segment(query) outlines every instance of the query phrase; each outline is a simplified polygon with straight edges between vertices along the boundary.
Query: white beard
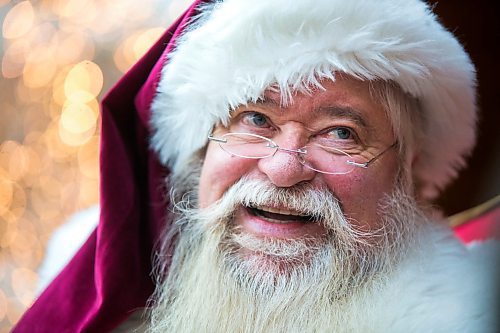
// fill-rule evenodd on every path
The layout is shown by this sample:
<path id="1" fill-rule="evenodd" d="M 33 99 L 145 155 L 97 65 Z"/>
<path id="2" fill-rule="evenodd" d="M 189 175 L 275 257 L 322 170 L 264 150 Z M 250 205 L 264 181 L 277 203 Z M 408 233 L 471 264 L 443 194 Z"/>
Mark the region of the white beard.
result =
<path id="1" fill-rule="evenodd" d="M 174 255 L 165 280 L 157 291 L 155 303 L 151 313 L 150 332 L 299 332 L 338 331 L 346 319 L 346 311 L 351 301 L 378 285 L 406 253 L 418 228 L 414 221 L 418 221 L 421 226 L 426 220 L 409 197 L 397 191 L 381 203 L 381 210 L 385 210 L 380 229 L 367 233 L 355 229 L 342 214 L 338 203 L 328 190 L 313 189 L 306 185 L 293 189 L 278 189 L 269 184 L 243 178 L 239 183 L 233 186 L 219 202 L 203 210 L 183 207 L 181 216 L 176 223 L 176 229 L 166 239 L 164 248 L 169 247 L 173 238 L 177 237 Z M 317 217 L 330 231 L 326 239 L 301 239 L 294 241 L 287 241 L 260 239 L 241 232 L 231 225 L 232 216 L 236 208 L 243 204 L 271 204 L 282 205 Z"/>

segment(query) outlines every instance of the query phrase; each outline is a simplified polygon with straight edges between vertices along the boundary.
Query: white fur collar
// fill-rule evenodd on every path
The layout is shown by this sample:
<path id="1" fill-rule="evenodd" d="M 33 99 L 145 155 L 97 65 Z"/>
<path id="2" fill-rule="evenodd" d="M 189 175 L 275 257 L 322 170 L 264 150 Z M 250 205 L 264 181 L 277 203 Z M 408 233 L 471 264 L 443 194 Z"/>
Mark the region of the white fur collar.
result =
<path id="1" fill-rule="evenodd" d="M 467 248 L 458 240 L 448 228 L 434 227 L 425 231 L 424 240 L 413 254 L 407 257 L 383 287 L 361 296 L 352 307 L 350 323 L 346 323 L 350 328 L 342 332 L 451 332 L 478 333 L 497 332 L 496 309 L 498 294 L 497 278 L 500 277 L 498 262 L 500 251 L 500 241 L 491 241 L 472 245 Z"/>

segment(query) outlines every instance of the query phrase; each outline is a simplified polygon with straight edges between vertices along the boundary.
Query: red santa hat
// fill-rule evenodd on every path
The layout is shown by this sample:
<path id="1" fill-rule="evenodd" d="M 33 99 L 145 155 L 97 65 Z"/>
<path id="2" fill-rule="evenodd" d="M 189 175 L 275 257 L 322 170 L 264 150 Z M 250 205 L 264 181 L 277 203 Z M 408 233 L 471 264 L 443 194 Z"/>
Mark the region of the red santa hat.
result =
<path id="1" fill-rule="evenodd" d="M 189 156 L 207 143 L 206 135 L 217 122 L 227 123 L 231 110 L 240 105 L 258 99 L 269 86 L 277 86 L 284 94 L 286 99 L 295 88 L 320 86 L 320 79 L 334 79 L 335 73 L 345 73 L 363 80 L 382 80 L 395 82 L 407 93 L 419 101 L 424 123 L 418 144 L 421 151 L 414 168 L 414 176 L 421 186 L 421 197 L 432 198 L 455 177 L 475 143 L 476 109 L 475 93 L 476 83 L 475 69 L 469 57 L 455 37 L 441 25 L 427 4 L 419 0 L 351 0 L 293 0 L 227 0 L 209 5 L 185 33 L 173 52 L 169 54 L 152 107 L 153 146 L 160 156 L 161 161 L 174 170 L 182 168 Z"/>

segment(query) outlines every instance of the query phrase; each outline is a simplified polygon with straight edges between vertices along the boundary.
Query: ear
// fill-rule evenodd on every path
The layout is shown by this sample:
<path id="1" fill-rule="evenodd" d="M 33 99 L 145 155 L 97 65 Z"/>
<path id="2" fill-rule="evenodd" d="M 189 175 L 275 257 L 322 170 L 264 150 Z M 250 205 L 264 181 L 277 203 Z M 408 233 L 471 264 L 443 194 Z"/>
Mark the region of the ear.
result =
<path id="1" fill-rule="evenodd" d="M 412 188 L 415 199 L 421 208 L 429 200 L 425 200 L 421 194 L 423 186 L 422 181 L 417 177 L 415 171 L 414 173 L 415 168 L 419 163 L 421 159 L 421 151 L 417 148 L 409 154 L 408 158 L 408 162 L 410 166 L 411 173 L 410 178 L 412 181 L 413 188 Z"/>
<path id="2" fill-rule="evenodd" d="M 399 178 L 400 186 L 402 186 L 407 194 L 411 195 L 418 203 L 423 203 L 421 194 L 422 184 L 421 180 L 416 176 L 415 169 L 418 164 L 421 158 L 421 150 L 413 145 L 406 145 L 403 149 L 399 151 L 400 157 L 400 171 Z"/>
<path id="3" fill-rule="evenodd" d="M 419 161 L 420 159 L 420 151 L 418 150 L 412 152 L 410 158 L 412 170 L 415 166 Z"/>

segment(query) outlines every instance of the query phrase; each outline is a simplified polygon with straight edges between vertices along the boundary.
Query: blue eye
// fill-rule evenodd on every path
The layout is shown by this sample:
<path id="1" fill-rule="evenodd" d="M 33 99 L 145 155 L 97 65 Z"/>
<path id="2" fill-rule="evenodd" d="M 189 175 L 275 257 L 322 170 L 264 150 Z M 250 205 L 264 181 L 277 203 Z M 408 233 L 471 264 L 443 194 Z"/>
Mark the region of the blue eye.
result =
<path id="1" fill-rule="evenodd" d="M 344 140 L 352 139 L 353 135 L 350 129 L 345 127 L 339 127 L 335 128 L 330 131 L 331 135 L 335 137 L 335 139 L 339 139 Z"/>
<path id="2" fill-rule="evenodd" d="M 269 123 L 268 122 L 267 118 L 263 115 L 259 113 L 253 112 L 254 113 L 249 113 L 245 115 L 245 120 L 251 125 L 258 127 L 263 127 L 267 125 Z"/>

